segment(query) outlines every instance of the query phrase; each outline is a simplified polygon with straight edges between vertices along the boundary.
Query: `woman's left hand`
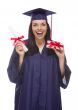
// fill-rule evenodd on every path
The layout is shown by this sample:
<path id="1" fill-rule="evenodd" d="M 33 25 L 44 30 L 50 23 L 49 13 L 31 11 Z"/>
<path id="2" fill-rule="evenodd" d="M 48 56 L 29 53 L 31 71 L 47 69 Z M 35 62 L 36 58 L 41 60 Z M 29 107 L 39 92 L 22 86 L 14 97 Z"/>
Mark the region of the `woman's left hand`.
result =
<path id="1" fill-rule="evenodd" d="M 55 46 L 57 47 L 47 45 L 46 47 L 51 49 L 54 50 L 54 51 L 58 57 L 59 59 L 64 58 L 65 52 L 64 51 L 64 47 L 59 47 Z"/>
<path id="2" fill-rule="evenodd" d="M 54 50 L 59 59 L 64 57 L 64 45 L 62 43 L 55 41 L 49 41 L 48 39 L 46 47 Z"/>
<path id="3" fill-rule="evenodd" d="M 57 48 L 52 47 L 52 48 L 55 52 L 59 59 L 63 58 L 61 59 L 63 59 L 65 54 L 64 49 L 65 48 L 61 48 L 55 47 Z"/>

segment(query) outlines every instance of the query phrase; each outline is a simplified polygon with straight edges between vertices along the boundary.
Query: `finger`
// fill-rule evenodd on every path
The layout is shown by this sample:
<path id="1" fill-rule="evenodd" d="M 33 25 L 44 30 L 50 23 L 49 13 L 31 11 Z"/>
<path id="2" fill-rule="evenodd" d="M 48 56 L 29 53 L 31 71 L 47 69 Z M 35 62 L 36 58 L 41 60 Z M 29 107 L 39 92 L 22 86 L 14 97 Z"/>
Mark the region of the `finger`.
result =
<path id="1" fill-rule="evenodd" d="M 54 47 L 55 46 L 51 46 L 47 44 L 46 47 L 47 48 L 53 49 Z"/>
<path id="2" fill-rule="evenodd" d="M 24 50 L 26 53 L 28 50 L 28 49 L 24 43 L 20 41 L 17 41 L 15 46 L 20 48 L 21 46 L 23 51 Z"/>
<path id="3" fill-rule="evenodd" d="M 14 47 L 17 49 L 21 49 L 22 51 L 23 47 L 21 44 L 18 44 Z"/>
<path id="4" fill-rule="evenodd" d="M 16 46 L 18 44 L 22 44 L 22 42 L 18 40 L 17 40 L 14 45 Z"/>
<path id="5" fill-rule="evenodd" d="M 28 50 L 28 49 L 25 44 L 22 43 L 23 48 L 26 53 Z"/>

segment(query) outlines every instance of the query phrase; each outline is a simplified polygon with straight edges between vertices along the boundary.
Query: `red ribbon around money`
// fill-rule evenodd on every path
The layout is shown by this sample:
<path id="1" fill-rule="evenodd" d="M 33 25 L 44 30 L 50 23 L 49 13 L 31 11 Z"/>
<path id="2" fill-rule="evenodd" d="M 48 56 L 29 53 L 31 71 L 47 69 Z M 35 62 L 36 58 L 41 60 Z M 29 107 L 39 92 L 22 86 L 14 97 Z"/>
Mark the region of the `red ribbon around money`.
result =
<path id="1" fill-rule="evenodd" d="M 21 39 L 23 39 L 24 38 L 23 34 L 22 36 L 13 38 L 10 39 L 15 41 L 14 42 L 13 45 L 15 45 L 16 41 L 20 41 L 24 43 L 25 44 L 27 44 L 27 42 Z"/>
<path id="2" fill-rule="evenodd" d="M 55 41 L 47 41 L 47 46 L 51 48 L 53 47 L 56 48 L 64 48 L 64 45 L 59 42 Z"/>

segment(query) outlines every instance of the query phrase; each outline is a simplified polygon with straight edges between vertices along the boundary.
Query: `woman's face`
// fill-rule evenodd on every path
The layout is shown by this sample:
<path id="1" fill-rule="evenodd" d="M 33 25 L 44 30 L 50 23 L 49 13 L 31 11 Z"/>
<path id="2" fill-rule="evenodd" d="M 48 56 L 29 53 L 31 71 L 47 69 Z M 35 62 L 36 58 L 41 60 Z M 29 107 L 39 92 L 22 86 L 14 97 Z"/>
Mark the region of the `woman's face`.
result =
<path id="1" fill-rule="evenodd" d="M 39 40 L 40 39 L 41 40 L 42 38 L 43 40 L 45 36 L 47 31 L 47 24 L 46 20 L 33 20 L 32 23 L 32 30 L 35 37 L 35 39 Z"/>

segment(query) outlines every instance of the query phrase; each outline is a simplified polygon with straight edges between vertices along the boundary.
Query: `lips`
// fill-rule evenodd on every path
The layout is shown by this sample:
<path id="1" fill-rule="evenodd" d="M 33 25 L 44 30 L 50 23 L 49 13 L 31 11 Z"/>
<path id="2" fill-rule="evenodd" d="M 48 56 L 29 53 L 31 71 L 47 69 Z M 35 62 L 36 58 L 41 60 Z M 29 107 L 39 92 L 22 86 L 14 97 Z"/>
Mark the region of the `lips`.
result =
<path id="1" fill-rule="evenodd" d="M 42 36 L 43 34 L 43 32 L 36 32 L 36 33 L 38 36 Z"/>

